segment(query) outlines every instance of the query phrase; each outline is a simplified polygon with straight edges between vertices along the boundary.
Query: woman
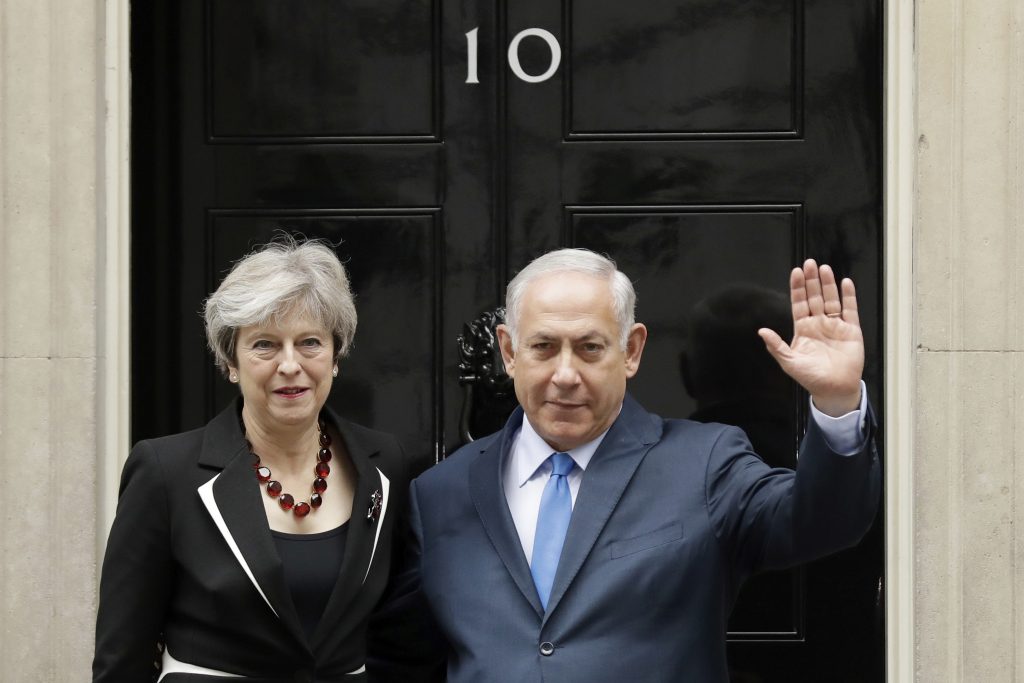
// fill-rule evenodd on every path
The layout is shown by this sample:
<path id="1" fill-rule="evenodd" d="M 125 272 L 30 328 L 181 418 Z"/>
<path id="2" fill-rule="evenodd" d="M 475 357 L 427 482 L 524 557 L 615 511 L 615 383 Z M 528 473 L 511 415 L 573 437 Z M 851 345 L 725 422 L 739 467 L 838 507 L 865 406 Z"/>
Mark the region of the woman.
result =
<path id="1" fill-rule="evenodd" d="M 387 585 L 395 518 L 409 484 L 405 460 L 396 438 L 343 421 L 324 405 L 356 329 L 356 314 L 346 273 L 331 249 L 321 243 L 286 241 L 272 243 L 238 262 L 205 306 L 206 333 L 218 367 L 239 388 L 241 396 L 202 429 L 136 444 L 124 466 L 118 506 L 103 565 L 93 675 L 94 682 L 181 681 L 365 681 L 367 619 Z M 159 673 L 153 659 L 163 660 Z"/>

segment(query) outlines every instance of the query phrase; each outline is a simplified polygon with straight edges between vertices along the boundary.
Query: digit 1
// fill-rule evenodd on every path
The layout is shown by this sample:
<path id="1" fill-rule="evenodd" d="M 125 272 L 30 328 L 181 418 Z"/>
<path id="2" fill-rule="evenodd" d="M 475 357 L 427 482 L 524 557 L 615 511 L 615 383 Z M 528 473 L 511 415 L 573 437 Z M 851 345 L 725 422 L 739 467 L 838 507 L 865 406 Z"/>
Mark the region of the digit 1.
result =
<path id="1" fill-rule="evenodd" d="M 477 68 L 478 62 L 478 42 L 477 40 L 478 28 L 475 28 L 470 31 L 466 32 L 467 46 L 467 77 L 465 82 L 468 84 L 479 84 Z"/>

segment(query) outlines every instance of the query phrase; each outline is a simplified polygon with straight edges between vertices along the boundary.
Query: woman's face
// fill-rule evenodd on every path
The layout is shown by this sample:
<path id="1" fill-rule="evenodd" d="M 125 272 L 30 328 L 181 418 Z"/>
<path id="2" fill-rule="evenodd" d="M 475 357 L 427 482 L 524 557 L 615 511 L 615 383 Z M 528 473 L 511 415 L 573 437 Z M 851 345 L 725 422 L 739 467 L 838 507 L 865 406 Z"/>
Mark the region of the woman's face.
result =
<path id="1" fill-rule="evenodd" d="M 248 419 L 255 420 L 262 430 L 270 432 L 283 427 L 302 426 L 315 421 L 330 391 L 335 367 L 332 337 L 328 330 L 305 314 L 290 314 L 278 322 L 240 328 L 236 342 L 236 367 L 229 368 L 237 375 L 244 402 L 244 410 Z"/>

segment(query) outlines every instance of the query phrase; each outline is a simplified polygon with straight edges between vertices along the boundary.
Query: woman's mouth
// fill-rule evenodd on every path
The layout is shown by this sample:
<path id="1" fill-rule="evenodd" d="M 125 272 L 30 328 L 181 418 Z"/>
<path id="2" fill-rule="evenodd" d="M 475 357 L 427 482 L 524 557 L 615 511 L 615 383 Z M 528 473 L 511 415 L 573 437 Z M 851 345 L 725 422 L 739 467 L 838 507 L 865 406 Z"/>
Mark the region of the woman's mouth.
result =
<path id="1" fill-rule="evenodd" d="M 308 389 L 301 387 L 284 387 L 273 391 L 274 393 L 286 399 L 293 399 L 302 396 Z"/>

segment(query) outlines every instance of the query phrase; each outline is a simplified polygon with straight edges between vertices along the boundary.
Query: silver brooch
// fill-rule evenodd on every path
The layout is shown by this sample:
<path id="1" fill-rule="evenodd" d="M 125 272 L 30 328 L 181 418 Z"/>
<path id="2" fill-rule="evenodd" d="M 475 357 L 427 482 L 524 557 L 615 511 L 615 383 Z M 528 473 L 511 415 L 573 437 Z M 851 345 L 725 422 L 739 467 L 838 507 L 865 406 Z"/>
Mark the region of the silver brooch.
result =
<path id="1" fill-rule="evenodd" d="M 382 508 L 383 496 L 379 489 L 373 492 L 370 496 L 371 504 L 367 512 L 367 520 L 373 523 L 377 522 L 380 516 Z"/>

